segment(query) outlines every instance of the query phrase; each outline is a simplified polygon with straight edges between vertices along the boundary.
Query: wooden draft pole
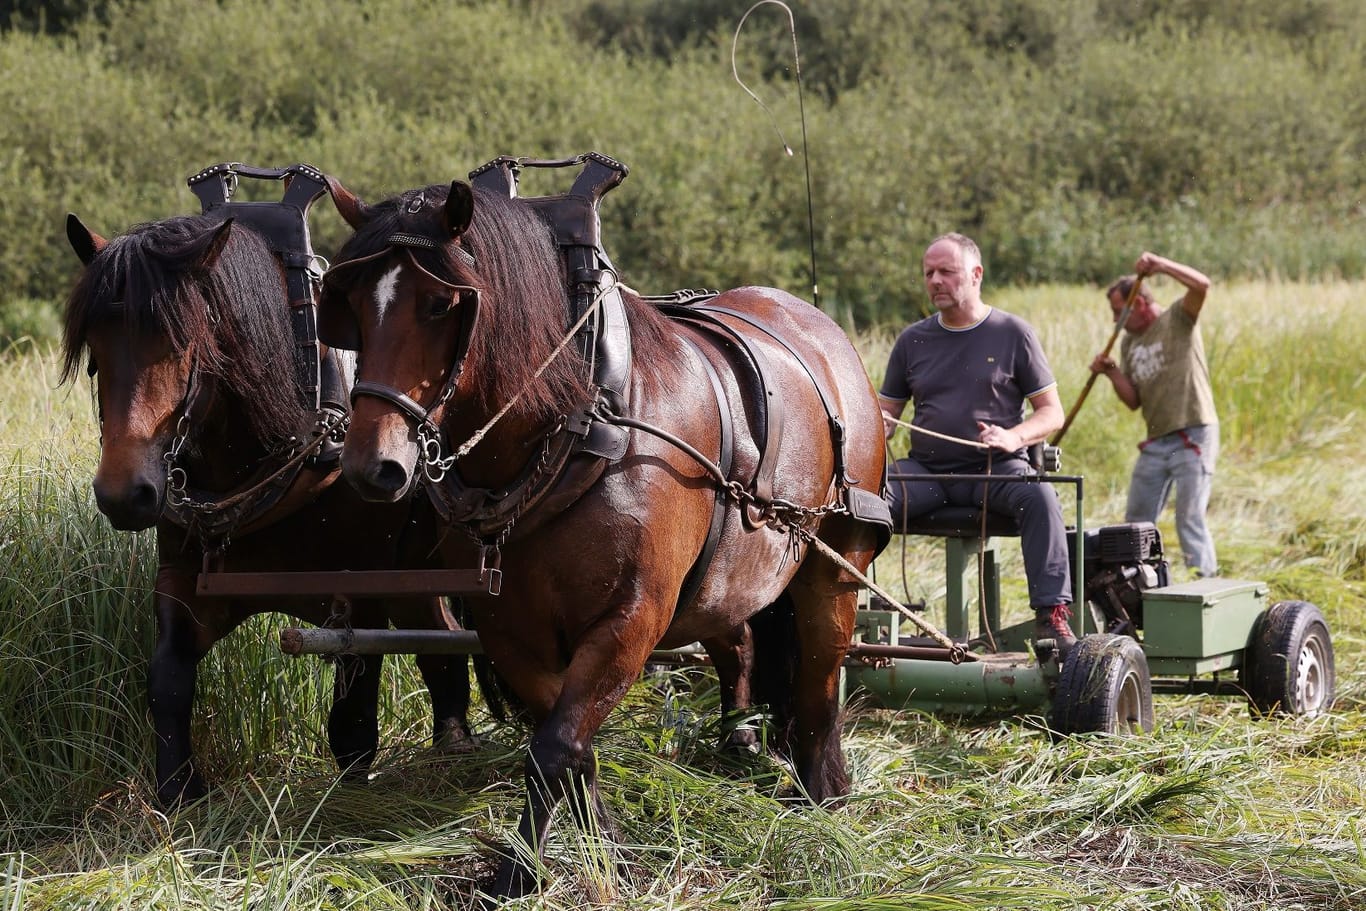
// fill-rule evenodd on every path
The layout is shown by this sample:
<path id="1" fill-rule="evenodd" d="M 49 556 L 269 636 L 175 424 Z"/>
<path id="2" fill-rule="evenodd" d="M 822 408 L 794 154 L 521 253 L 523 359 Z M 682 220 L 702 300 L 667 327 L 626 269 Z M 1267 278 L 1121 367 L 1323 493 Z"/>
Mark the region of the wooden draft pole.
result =
<path id="1" fill-rule="evenodd" d="M 1145 276 L 1139 273 L 1130 289 L 1123 308 L 1114 325 L 1113 331 L 1100 356 L 1108 356 L 1130 315 L 1140 287 Z M 1052 440 L 1052 445 L 1059 445 L 1082 406 L 1099 374 L 1091 372 L 1078 399 L 1067 415 L 1064 424 Z"/>

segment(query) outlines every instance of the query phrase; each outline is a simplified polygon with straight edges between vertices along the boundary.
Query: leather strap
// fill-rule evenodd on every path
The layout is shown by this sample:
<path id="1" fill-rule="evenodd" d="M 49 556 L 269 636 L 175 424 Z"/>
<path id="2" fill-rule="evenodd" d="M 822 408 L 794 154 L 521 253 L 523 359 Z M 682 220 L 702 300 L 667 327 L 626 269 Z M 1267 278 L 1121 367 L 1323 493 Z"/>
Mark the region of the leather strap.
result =
<path id="1" fill-rule="evenodd" d="M 756 499 L 764 503 L 772 502 L 778 452 L 781 448 L 784 431 L 784 409 L 780 386 L 774 383 L 767 359 L 743 334 L 704 308 L 666 306 L 661 309 L 671 318 L 687 322 L 727 339 L 745 354 L 754 371 L 758 386 L 758 393 L 753 403 L 756 416 L 756 441 L 759 451 L 759 460 L 751 487 Z M 746 509 L 745 516 L 747 526 L 753 528 L 761 526 L 764 522 Z"/>
<path id="2" fill-rule="evenodd" d="M 724 527 L 728 504 L 725 487 L 719 483 L 716 490 L 712 516 L 707 536 L 700 554 L 689 571 L 681 587 L 677 604 L 678 610 L 688 606 L 696 597 L 708 573 Z M 733 418 L 721 379 L 715 368 L 706 356 L 691 340 L 685 339 L 686 343 L 694 349 L 708 376 L 719 413 L 719 453 L 717 464 L 722 474 L 728 478 L 732 466 L 734 449 Z"/>
<path id="3" fill-rule="evenodd" d="M 847 442 L 844 424 L 831 400 L 831 396 L 804 359 L 777 331 L 755 316 L 730 309 L 709 304 L 702 304 L 691 309 L 727 315 L 743 321 L 763 332 L 786 349 L 806 372 L 819 396 L 825 409 L 833 443 L 836 463 L 836 477 L 842 486 L 855 486 L 859 480 L 848 476 Z"/>

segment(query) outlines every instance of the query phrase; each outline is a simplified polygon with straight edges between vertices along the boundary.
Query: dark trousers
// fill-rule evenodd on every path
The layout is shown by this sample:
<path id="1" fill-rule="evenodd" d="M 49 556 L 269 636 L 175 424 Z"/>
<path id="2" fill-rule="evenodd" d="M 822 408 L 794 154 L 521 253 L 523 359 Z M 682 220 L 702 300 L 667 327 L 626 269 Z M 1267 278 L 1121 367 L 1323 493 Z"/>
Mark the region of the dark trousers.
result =
<path id="1" fill-rule="evenodd" d="M 991 512 L 1014 516 L 1021 530 L 1021 546 L 1031 605 L 1035 609 L 1073 602 L 1065 525 L 1058 496 L 1052 485 L 1046 482 L 918 481 L 890 480 L 888 498 L 894 522 L 900 526 L 903 517 L 919 516 L 945 505 L 982 507 L 985 488 L 987 510 Z M 992 462 L 990 474 L 1019 475 L 1031 473 L 1032 469 L 1024 459 L 1002 458 Z M 913 459 L 896 460 L 890 470 L 892 474 L 934 474 Z"/>

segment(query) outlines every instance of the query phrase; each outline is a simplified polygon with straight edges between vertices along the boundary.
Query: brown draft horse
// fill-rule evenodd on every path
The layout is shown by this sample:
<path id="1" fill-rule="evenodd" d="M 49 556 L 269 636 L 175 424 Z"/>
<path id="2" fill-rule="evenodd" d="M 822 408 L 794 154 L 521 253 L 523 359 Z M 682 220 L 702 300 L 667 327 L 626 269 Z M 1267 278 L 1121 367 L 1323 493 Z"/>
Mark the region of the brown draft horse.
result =
<path id="1" fill-rule="evenodd" d="M 419 542 L 431 550 L 431 522 L 426 509 L 366 503 L 341 478 L 338 464 L 302 464 L 293 476 L 279 472 L 318 418 L 297 394 L 285 272 L 257 232 L 229 221 L 189 215 L 141 225 L 108 242 L 69 215 L 67 234 L 84 266 L 66 306 L 64 380 L 72 379 L 88 351 L 100 419 L 101 455 L 93 486 L 99 508 L 117 530 L 157 529 L 158 563 L 153 598 L 157 621 L 156 645 L 147 670 L 148 697 L 155 731 L 157 796 L 166 806 L 197 798 L 207 791 L 190 743 L 197 664 L 215 643 L 254 613 L 275 609 L 316 625 L 326 623 L 334 612 L 331 598 L 226 599 L 197 597 L 196 578 L 208 553 L 227 571 L 282 571 L 391 568 L 421 558 L 408 552 Z M 377 703 L 382 656 L 342 656 L 337 662 L 327 739 L 338 764 L 351 776 L 362 778 L 377 750 Z M 432 697 L 434 740 L 440 748 L 457 748 L 468 739 L 468 678 L 464 658 L 424 657 L 417 661 Z M 355 600 L 348 619 L 355 627 L 447 627 L 440 598 Z M 272 504 L 242 511 L 222 527 L 207 528 L 228 510 L 199 510 L 185 503 L 225 504 L 272 475 L 287 482 Z M 173 497 L 168 505 L 168 478 L 174 476 Z"/>
<path id="2" fill-rule="evenodd" d="M 525 770 L 527 798 L 517 831 L 521 846 L 507 852 L 491 889 L 497 896 L 523 895 L 539 881 L 527 857 L 539 856 L 554 808 L 566 796 L 579 824 L 612 833 L 597 787 L 593 735 L 638 676 L 652 649 L 726 638 L 753 620 L 757 698 L 769 704 L 778 729 L 770 741 L 791 758 L 803 794 L 818 804 L 842 799 L 850 790 L 840 738 L 839 670 L 852 636 L 858 585 L 852 575 L 802 541 L 802 532 L 820 538 L 862 572 L 877 550 L 876 532 L 841 508 L 851 483 L 876 499 L 884 469 L 882 420 L 865 368 L 843 331 L 816 308 L 779 290 L 746 286 L 711 301 L 728 328 L 720 333 L 669 318 L 631 292 L 624 295 L 633 355 L 623 411 L 602 420 L 633 422 L 625 450 L 581 496 L 566 504 L 552 494 L 495 525 L 455 522 L 443 539 L 443 559 L 468 566 L 475 543 L 498 545 L 503 575 L 502 596 L 470 600 L 485 653 L 530 711 L 534 726 Z M 433 495 L 442 484 L 428 469 L 441 461 L 466 489 L 516 489 L 518 479 L 535 473 L 558 429 L 587 397 L 585 364 L 572 347 L 552 358 L 568 324 L 563 265 L 549 230 L 524 201 L 458 182 L 411 191 L 371 207 L 334 182 L 333 200 L 354 230 L 324 281 L 319 325 L 362 351 L 343 463 L 347 478 L 371 501 L 399 502 L 421 478 Z M 720 457 L 724 415 L 732 415 L 734 491 L 707 574 L 687 603 L 678 603 L 687 576 L 703 551 L 721 483 L 702 463 Z M 793 524 L 763 520 L 765 503 L 745 500 L 751 478 L 770 471 L 773 503 L 795 504 Z M 454 447 L 495 421 L 456 465 L 433 450 L 433 427 Z M 780 408 L 786 429 L 780 446 L 770 452 L 759 425 L 772 429 Z M 844 423 L 847 448 L 839 451 L 830 411 Z M 754 359 L 767 363 L 768 383 L 756 383 Z"/>

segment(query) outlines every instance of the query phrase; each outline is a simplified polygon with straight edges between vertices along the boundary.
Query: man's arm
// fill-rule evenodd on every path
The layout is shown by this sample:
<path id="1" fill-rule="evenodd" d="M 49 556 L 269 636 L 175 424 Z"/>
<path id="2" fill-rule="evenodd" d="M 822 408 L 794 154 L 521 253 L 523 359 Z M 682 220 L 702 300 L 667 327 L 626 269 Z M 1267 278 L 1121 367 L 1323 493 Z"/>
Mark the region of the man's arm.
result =
<path id="1" fill-rule="evenodd" d="M 1185 286 L 1187 290 L 1181 305 L 1192 321 L 1197 320 L 1204 303 L 1211 282 L 1208 276 L 1192 267 L 1146 251 L 1138 259 L 1134 270 L 1140 275 L 1164 274 L 1173 278 Z"/>
<path id="2" fill-rule="evenodd" d="M 1114 359 L 1106 355 L 1097 355 L 1090 366 L 1091 372 L 1105 375 L 1110 381 L 1119 399 L 1131 410 L 1136 410 L 1141 404 L 1139 392 Z"/>
<path id="3" fill-rule="evenodd" d="M 885 438 L 890 438 L 897 428 L 897 424 L 893 422 L 899 419 L 904 411 L 906 401 L 887 398 L 879 394 L 878 399 L 879 405 L 884 417 L 884 432 Z"/>
<path id="4" fill-rule="evenodd" d="M 1065 414 L 1056 385 L 1050 387 L 1030 397 L 1031 413 L 1024 421 L 1012 428 L 1005 428 L 995 425 L 978 422 L 980 442 L 1005 452 L 1014 452 L 1045 440 L 1061 428 L 1065 420 Z"/>

